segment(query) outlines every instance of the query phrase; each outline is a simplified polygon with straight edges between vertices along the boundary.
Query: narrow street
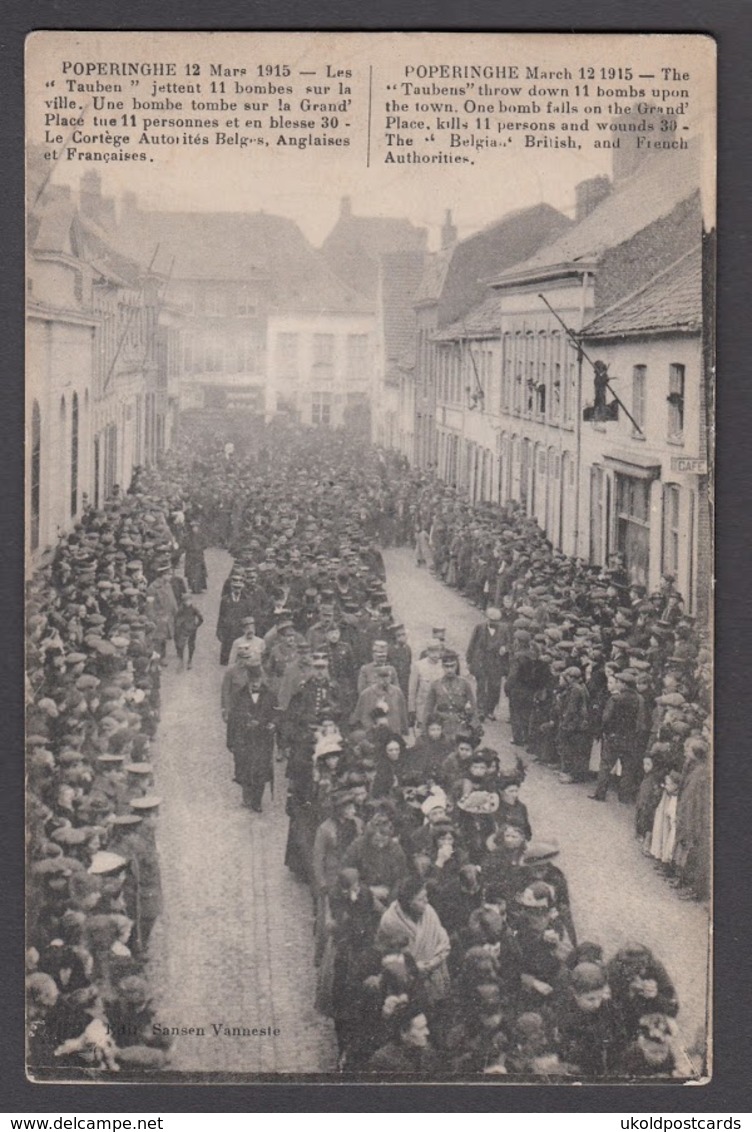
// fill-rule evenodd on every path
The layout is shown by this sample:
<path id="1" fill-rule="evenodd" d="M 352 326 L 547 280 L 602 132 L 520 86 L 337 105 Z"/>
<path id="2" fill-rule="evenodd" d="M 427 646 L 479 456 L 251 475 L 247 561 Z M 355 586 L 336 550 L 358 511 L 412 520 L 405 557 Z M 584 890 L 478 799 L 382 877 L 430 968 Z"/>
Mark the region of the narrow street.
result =
<path id="1" fill-rule="evenodd" d="M 178 674 L 173 652 L 162 682 L 162 715 L 155 758 L 158 791 L 163 799 L 158 833 L 165 909 L 154 935 L 154 970 L 160 1026 L 204 1028 L 206 1033 L 176 1037 L 170 1067 L 179 1071 L 218 1071 L 243 1075 L 326 1072 L 337 1063 L 332 1024 L 314 1010 L 315 977 L 312 962 L 312 902 L 307 888 L 293 879 L 283 864 L 287 830 L 285 769 L 277 762 L 274 804 L 266 793 L 263 815 L 243 809 L 239 787 L 234 784 L 220 711 L 220 687 L 225 670 L 218 665 L 219 645 L 214 634 L 221 588 L 232 562 L 224 551 L 207 552 L 210 591 L 195 600 L 204 617 L 192 670 Z M 278 1029 L 278 1036 L 215 1036 L 212 1026 Z"/>
<path id="2" fill-rule="evenodd" d="M 214 630 L 221 586 L 230 569 L 230 556 L 220 550 L 207 553 L 210 590 L 196 600 L 204 618 L 192 671 L 178 674 L 173 654 L 162 684 L 162 717 L 154 753 L 158 791 L 163 798 L 158 837 L 166 908 L 154 933 L 152 968 L 160 1025 L 205 1030 L 175 1038 L 171 1067 L 180 1071 L 220 1071 L 230 1074 L 332 1072 L 337 1059 L 332 1024 L 315 1011 L 311 900 L 307 889 L 292 878 L 283 864 L 287 828 L 284 769 L 277 763 L 274 803 L 266 797 L 264 814 L 257 815 L 240 806 L 240 789 L 233 783 L 218 703 L 222 676 Z M 681 1007 L 679 1019 L 684 1040 L 690 1045 L 705 1022 L 705 988 L 708 947 L 706 910 L 678 899 L 641 855 L 632 831 L 633 810 L 612 801 L 601 807 L 587 799 L 587 786 L 561 786 L 552 771 L 532 764 L 522 791 L 536 836 L 558 839 L 580 939 L 600 941 L 608 956 L 629 939 L 646 943 L 666 965 L 677 986 Z M 481 614 L 425 571 L 416 568 L 411 550 L 385 551 L 389 594 L 396 619 L 405 622 L 414 652 L 438 623 L 446 626 L 448 643 L 463 655 L 471 629 Z M 509 726 L 501 722 L 487 724 L 486 741 L 502 750 L 510 740 Z M 271 1028 L 277 1036 L 216 1036 L 213 1027 Z"/>

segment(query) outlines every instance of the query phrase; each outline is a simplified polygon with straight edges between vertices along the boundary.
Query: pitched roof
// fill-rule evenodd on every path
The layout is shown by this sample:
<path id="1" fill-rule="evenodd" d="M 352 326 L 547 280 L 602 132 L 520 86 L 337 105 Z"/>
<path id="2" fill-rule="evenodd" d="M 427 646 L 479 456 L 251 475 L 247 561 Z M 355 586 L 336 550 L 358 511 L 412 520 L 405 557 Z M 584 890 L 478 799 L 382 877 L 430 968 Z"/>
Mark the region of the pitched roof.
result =
<path id="1" fill-rule="evenodd" d="M 379 260 L 382 255 L 406 251 L 425 252 L 427 237 L 426 229 L 417 227 L 405 218 L 373 217 L 360 217 L 349 214 L 339 217 L 334 227 L 322 244 L 321 252 L 338 277 L 354 289 L 369 297 L 375 297 L 379 274 Z"/>
<path id="2" fill-rule="evenodd" d="M 650 223 L 669 213 L 681 201 L 693 194 L 698 188 L 700 176 L 699 150 L 691 144 L 686 151 L 659 152 L 647 159 L 587 216 L 561 236 L 524 261 L 499 274 L 492 284 L 501 286 L 542 277 L 568 265 L 595 264 L 605 251 L 627 240 Z"/>
<path id="3" fill-rule="evenodd" d="M 287 218 L 263 212 L 242 213 L 226 212 L 154 212 L 138 210 L 128 213 L 117 230 L 121 244 L 131 250 L 138 250 L 141 258 L 148 263 L 158 247 L 155 270 L 167 275 L 174 256 L 173 279 L 196 281 L 253 282 L 262 286 L 270 306 L 279 309 L 314 311 L 363 312 L 373 308 L 335 275 L 323 257 L 312 248 L 295 222 Z"/>
<path id="4" fill-rule="evenodd" d="M 455 245 L 448 268 L 439 306 L 438 325 L 446 325 L 465 315 L 486 298 L 489 278 L 529 258 L 543 246 L 558 238 L 572 226 L 572 221 L 548 204 L 542 203 L 528 208 L 516 210 Z"/>
<path id="5" fill-rule="evenodd" d="M 116 249 L 94 223 L 83 217 L 79 214 L 76 221 L 77 242 L 80 246 L 82 258 L 108 279 L 113 279 L 130 287 L 139 287 L 147 273 L 147 263 L 140 263 Z"/>
<path id="6" fill-rule="evenodd" d="M 441 329 L 432 336 L 433 340 L 440 341 L 450 341 L 468 338 L 482 338 L 501 334 L 501 324 L 500 301 L 496 292 L 491 292 L 462 318 Z"/>
<path id="7" fill-rule="evenodd" d="M 401 360 L 406 363 L 414 352 L 416 317 L 414 308 L 415 296 L 424 272 L 425 254 L 416 250 L 381 255 L 380 260 L 379 294 L 381 315 L 383 322 L 384 357 L 388 367 Z"/>
<path id="8" fill-rule="evenodd" d="M 126 286 L 138 287 L 146 272 L 145 267 L 116 249 L 106 233 L 90 220 L 83 216 L 69 194 L 54 187 L 45 190 L 29 213 L 28 222 L 29 247 L 37 253 L 57 253 L 75 257 L 88 264 L 105 277 Z"/>
<path id="9" fill-rule="evenodd" d="M 590 322 L 581 332 L 584 338 L 604 338 L 663 333 L 700 333 L 702 326 L 702 248 L 698 245 L 668 267 L 646 285 L 622 299 Z"/>
<path id="10" fill-rule="evenodd" d="M 424 272 L 415 295 L 415 305 L 435 303 L 439 301 L 451 260 L 454 248 L 450 247 L 426 256 Z"/>

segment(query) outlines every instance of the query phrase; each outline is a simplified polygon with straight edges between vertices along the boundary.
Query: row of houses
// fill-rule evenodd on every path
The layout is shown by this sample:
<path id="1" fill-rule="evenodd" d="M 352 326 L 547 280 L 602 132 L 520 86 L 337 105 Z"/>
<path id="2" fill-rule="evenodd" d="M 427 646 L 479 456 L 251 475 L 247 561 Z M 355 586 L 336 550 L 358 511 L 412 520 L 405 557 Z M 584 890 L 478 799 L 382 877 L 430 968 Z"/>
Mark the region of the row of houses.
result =
<path id="1" fill-rule="evenodd" d="M 47 184 L 43 167 L 32 160 L 29 166 L 30 201 L 27 214 L 26 473 L 27 548 L 30 567 L 77 521 L 88 502 L 100 506 L 118 485 L 128 485 L 134 467 L 154 461 L 170 443 L 176 421 L 180 367 L 179 323 L 165 301 L 163 280 L 147 266 L 118 251 L 67 188 Z M 91 184 L 84 178 L 81 195 L 84 199 Z"/>
<path id="2" fill-rule="evenodd" d="M 707 329 L 713 323 L 702 284 L 713 277 L 711 240 L 703 231 L 698 151 L 692 145 L 685 151 L 656 157 L 578 185 L 574 220 L 543 204 L 513 213 L 466 240 L 457 241 L 448 216 L 440 250 L 431 256 L 403 253 L 398 271 L 385 256 L 379 322 L 385 329 L 385 356 L 374 395 L 374 440 L 401 451 L 416 467 L 431 468 L 473 500 L 518 501 L 537 520 L 554 546 L 594 564 L 606 564 L 614 553 L 622 556 L 631 579 L 653 589 L 670 573 L 693 613 L 706 615 L 712 575 L 709 469 L 712 352 Z M 404 312 L 396 329 L 390 314 L 394 307 Z"/>
<path id="3" fill-rule="evenodd" d="M 52 183 L 47 162 L 30 153 L 27 249 L 27 549 L 30 568 L 75 524 L 88 500 L 99 507 L 118 486 L 127 488 L 135 467 L 151 463 L 172 444 L 181 411 L 225 409 L 237 424 L 246 415 L 267 420 L 279 412 L 308 425 L 357 427 L 368 436 L 376 345 L 375 288 L 365 274 L 358 290 L 332 269 L 331 262 L 347 266 L 339 248 L 343 238 L 359 240 L 356 258 L 366 264 L 370 222 L 362 231 L 346 200 L 327 246 L 314 250 L 293 220 L 267 213 L 179 212 L 142 209 L 131 192 L 118 201 L 104 195 L 97 172 L 83 174 L 78 192 Z"/>

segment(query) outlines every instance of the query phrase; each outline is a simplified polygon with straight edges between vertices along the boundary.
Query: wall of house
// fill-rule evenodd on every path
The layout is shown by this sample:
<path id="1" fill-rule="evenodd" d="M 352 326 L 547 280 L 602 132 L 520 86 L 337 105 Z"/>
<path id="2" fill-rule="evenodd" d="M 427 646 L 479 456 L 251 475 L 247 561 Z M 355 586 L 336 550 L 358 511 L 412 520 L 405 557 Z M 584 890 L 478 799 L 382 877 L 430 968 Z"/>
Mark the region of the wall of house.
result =
<path id="1" fill-rule="evenodd" d="M 593 563 L 604 564 L 608 554 L 619 551 L 624 534 L 619 479 L 629 479 L 630 468 L 634 468 L 634 479 L 645 481 L 649 506 L 645 521 L 648 562 L 631 563 L 631 571 L 645 575 L 635 579 L 656 589 L 664 572 L 672 572 L 692 611 L 696 608 L 700 517 L 699 476 L 705 465 L 700 462 L 700 424 L 702 367 L 701 340 L 699 334 L 661 337 L 633 337 L 607 342 L 584 342 L 588 355 L 607 363 L 614 390 L 642 429 L 642 436 L 620 409 L 618 421 L 603 423 L 583 422 L 581 435 L 582 445 L 580 496 L 580 527 L 587 536 L 584 554 Z M 683 399 L 680 431 L 678 409 L 671 407 L 667 399 L 678 378 L 675 370 L 672 384 L 672 367 L 683 367 Z"/>
<path id="2" fill-rule="evenodd" d="M 268 366 L 267 411 L 285 410 L 294 413 L 304 424 L 320 424 L 336 427 L 343 425 L 346 406 L 369 399 L 374 388 L 374 316 L 369 314 L 307 313 L 288 312 L 270 315 L 268 325 Z"/>
<path id="3" fill-rule="evenodd" d="M 27 548 L 33 562 L 65 532 L 71 529 L 82 510 L 85 493 L 91 497 L 92 401 L 93 325 L 82 318 L 79 322 L 72 315 L 47 309 L 44 313 L 30 306 L 27 324 L 26 353 L 26 486 Z M 38 410 L 40 426 L 39 467 L 39 522 L 32 525 L 32 432 L 35 404 Z M 73 446 L 74 405 L 77 405 L 77 455 L 75 474 Z M 77 485 L 74 497 L 74 473 Z"/>

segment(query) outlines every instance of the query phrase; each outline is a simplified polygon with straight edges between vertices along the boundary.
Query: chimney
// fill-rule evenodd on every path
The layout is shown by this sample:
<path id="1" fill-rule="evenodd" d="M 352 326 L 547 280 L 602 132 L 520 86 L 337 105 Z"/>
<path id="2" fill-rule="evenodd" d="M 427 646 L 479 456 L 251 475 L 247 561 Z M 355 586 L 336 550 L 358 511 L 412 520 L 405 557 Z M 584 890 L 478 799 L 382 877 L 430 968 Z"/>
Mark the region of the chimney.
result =
<path id="1" fill-rule="evenodd" d="M 639 138 L 659 129 L 660 120 L 663 110 L 652 103 L 632 103 L 627 121 L 634 136 L 625 139 L 630 143 L 612 151 L 612 174 L 614 183 L 618 183 L 633 174 L 649 154 L 650 150 L 637 148 L 634 133 Z M 625 114 L 621 112 L 613 121 L 624 122 Z M 638 106 L 643 107 L 643 113 L 638 113 Z"/>
<path id="2" fill-rule="evenodd" d="M 81 212 L 84 216 L 96 222 L 99 221 L 101 201 L 101 177 L 95 170 L 90 170 L 81 175 L 79 195 Z"/>
<path id="3" fill-rule="evenodd" d="M 352 206 L 351 199 L 348 195 L 341 198 L 340 209 L 340 218 L 345 219 L 350 218 L 352 214 Z"/>
<path id="4" fill-rule="evenodd" d="M 577 184 L 575 188 L 576 209 L 575 214 L 575 221 L 579 222 L 592 213 L 595 209 L 611 192 L 611 184 L 607 175 L 601 175 L 583 181 Z"/>
<path id="5" fill-rule="evenodd" d="M 452 212 L 450 208 L 445 211 L 445 217 L 441 232 L 441 249 L 444 250 L 451 247 L 457 241 L 457 229 L 452 220 Z"/>

